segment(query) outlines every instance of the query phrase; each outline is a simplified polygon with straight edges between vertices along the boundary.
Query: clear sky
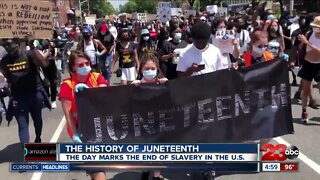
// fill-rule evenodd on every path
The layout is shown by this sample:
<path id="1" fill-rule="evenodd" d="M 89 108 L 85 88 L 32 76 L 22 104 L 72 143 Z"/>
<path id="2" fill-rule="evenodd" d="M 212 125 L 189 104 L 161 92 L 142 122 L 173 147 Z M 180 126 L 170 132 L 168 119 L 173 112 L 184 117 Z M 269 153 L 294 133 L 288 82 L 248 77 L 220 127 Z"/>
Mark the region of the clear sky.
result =
<path id="1" fill-rule="evenodd" d="M 127 2 L 129 1 L 127 0 L 109 0 L 109 1 L 113 6 L 115 9 L 119 9 L 119 5 L 123 5 Z"/>

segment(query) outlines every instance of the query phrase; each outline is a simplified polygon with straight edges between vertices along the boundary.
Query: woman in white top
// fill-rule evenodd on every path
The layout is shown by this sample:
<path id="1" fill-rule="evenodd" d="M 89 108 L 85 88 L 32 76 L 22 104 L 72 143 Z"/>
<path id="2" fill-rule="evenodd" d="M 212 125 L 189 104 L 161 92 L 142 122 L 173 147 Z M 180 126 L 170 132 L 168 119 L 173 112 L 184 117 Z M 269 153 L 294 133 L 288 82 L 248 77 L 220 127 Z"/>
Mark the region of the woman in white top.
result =
<path id="1" fill-rule="evenodd" d="M 311 93 L 311 84 L 314 79 L 318 84 L 318 88 L 320 89 L 320 55 L 320 16 L 316 16 L 314 20 L 310 25 L 311 25 L 313 29 L 311 33 L 309 33 L 309 38 L 307 38 L 303 35 L 299 35 L 298 38 L 302 43 L 306 45 L 305 61 L 301 69 L 297 75 L 303 79 L 302 101 L 302 121 L 306 123 L 308 122 L 308 115 L 306 110 L 308 99 Z"/>

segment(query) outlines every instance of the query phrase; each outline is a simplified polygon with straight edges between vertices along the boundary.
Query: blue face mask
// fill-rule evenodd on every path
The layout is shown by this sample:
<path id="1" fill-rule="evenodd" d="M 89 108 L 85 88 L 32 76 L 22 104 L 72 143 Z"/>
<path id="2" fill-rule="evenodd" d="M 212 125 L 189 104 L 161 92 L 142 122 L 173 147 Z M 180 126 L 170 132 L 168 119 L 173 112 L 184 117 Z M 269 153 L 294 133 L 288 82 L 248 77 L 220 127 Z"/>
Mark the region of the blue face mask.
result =
<path id="1" fill-rule="evenodd" d="M 175 40 L 180 41 L 182 37 L 182 33 L 175 33 L 175 38 L 174 36 Z"/>
<path id="2" fill-rule="evenodd" d="M 85 66 L 83 67 L 78 67 L 77 73 L 80 75 L 84 76 L 88 75 L 91 71 L 91 67 L 89 66 Z"/>
<path id="3" fill-rule="evenodd" d="M 155 78 L 157 74 L 157 70 L 147 70 L 143 71 L 143 77 L 147 80 L 151 80 Z"/>

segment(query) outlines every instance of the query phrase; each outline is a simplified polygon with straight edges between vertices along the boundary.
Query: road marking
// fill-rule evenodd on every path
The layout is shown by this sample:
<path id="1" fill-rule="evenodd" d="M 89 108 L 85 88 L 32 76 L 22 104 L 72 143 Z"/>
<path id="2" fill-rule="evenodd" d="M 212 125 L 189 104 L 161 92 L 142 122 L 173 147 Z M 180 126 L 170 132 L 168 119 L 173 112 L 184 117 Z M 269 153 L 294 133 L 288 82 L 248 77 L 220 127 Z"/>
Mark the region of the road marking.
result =
<path id="1" fill-rule="evenodd" d="M 57 142 L 59 137 L 63 130 L 65 125 L 66 125 L 66 120 L 64 115 L 63 118 L 62 118 L 60 123 L 54 133 L 50 141 L 50 143 L 55 143 Z M 42 175 L 42 172 L 35 172 L 31 178 L 31 180 L 40 180 Z"/>
<path id="2" fill-rule="evenodd" d="M 300 151 L 298 157 L 301 161 L 302 161 L 312 169 L 319 174 L 320 174 L 320 165 L 316 163 L 309 158 Z M 280 144 L 285 144 L 286 146 L 290 146 L 290 144 L 282 138 L 280 137 L 275 138 L 273 139 L 278 142 Z"/>

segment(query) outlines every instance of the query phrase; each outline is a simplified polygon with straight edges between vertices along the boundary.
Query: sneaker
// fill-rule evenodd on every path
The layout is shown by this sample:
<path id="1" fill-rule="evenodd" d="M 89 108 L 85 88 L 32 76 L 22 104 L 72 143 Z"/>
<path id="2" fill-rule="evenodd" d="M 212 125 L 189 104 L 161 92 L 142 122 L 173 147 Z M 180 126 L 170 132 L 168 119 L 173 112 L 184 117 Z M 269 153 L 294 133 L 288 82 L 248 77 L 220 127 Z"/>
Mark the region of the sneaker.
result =
<path id="1" fill-rule="evenodd" d="M 41 138 L 40 137 L 36 137 L 35 141 L 33 142 L 37 143 L 41 143 Z"/>
<path id="2" fill-rule="evenodd" d="M 307 112 L 303 112 L 302 114 L 301 121 L 306 124 L 309 122 L 307 121 L 309 121 Z"/>
<path id="3" fill-rule="evenodd" d="M 54 102 L 53 101 L 51 105 L 52 109 L 53 109 L 57 108 L 56 101 L 55 101 Z"/>
<path id="4" fill-rule="evenodd" d="M 297 91 L 294 96 L 295 99 L 301 99 L 301 92 Z"/>

